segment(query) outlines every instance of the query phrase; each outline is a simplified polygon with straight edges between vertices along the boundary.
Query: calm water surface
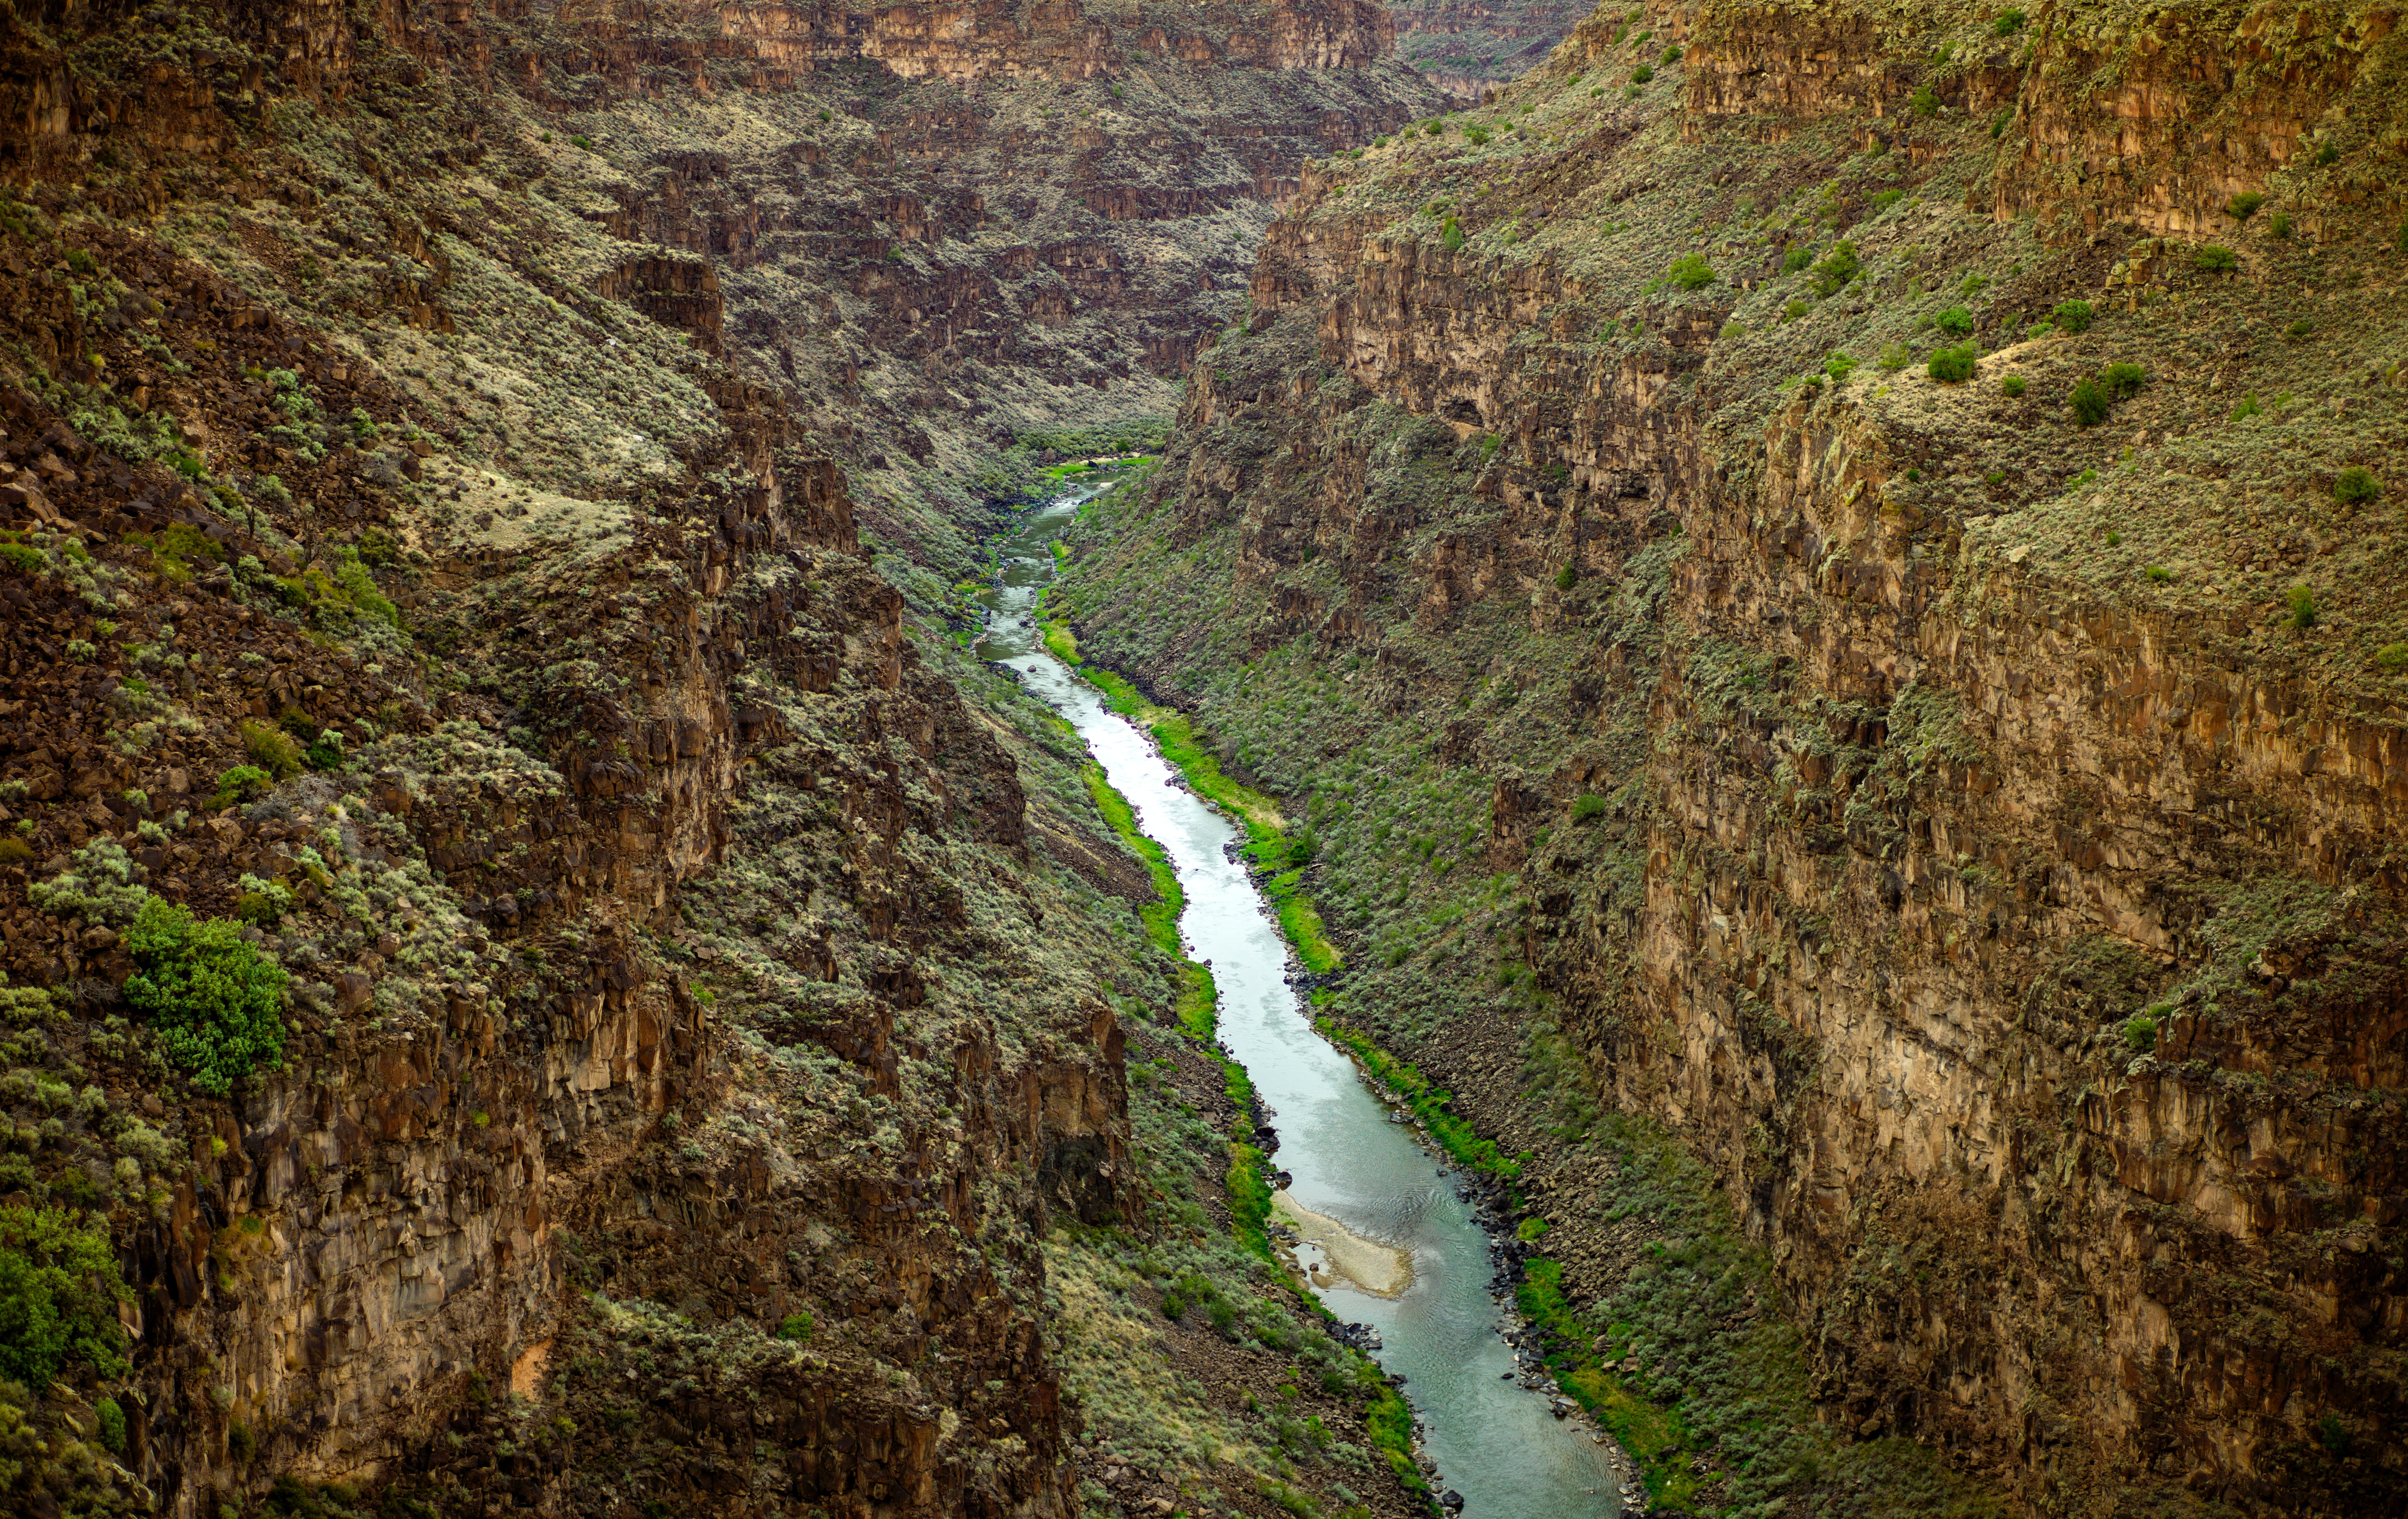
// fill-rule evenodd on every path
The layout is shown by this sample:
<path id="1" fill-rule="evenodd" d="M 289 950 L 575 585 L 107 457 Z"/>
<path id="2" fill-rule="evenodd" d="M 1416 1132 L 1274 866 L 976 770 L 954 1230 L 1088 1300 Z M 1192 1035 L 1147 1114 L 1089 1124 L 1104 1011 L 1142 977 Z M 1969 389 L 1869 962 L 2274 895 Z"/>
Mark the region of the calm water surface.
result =
<path id="1" fill-rule="evenodd" d="M 1240 837 L 1235 825 L 1171 780 L 1175 774 L 1137 727 L 1104 708 L 1096 694 L 1042 647 L 1032 621 L 1033 601 L 1054 569 L 1048 545 L 1073 517 L 1085 491 L 1030 512 L 1001 546 L 1003 560 L 981 656 L 1010 666 L 1029 687 L 1073 723 L 1111 781 L 1133 803 L 1141 829 L 1166 847 L 1187 896 L 1182 925 L 1192 957 L 1211 964 L 1219 989 L 1222 1040 L 1249 1071 L 1281 1137 L 1276 1164 L 1292 1173 L 1294 1200 L 1366 1236 L 1412 1252 L 1414 1281 L 1398 1298 L 1385 1299 L 1342 1286 L 1319 1289 L 1332 1312 L 1380 1330 L 1382 1366 L 1403 1378 L 1441 1484 L 1463 1495 L 1467 1519 L 1599 1519 L 1620 1512 L 1615 1472 L 1584 1424 L 1554 1419 L 1546 1395 L 1519 1387 L 1512 1351 L 1498 1335 L 1506 1315 L 1488 1289 L 1494 1271 L 1486 1240 L 1446 1162 L 1395 1122 L 1345 1056 L 1312 1031 L 1287 975 L 1287 950 L 1246 871 L 1224 853 Z"/>

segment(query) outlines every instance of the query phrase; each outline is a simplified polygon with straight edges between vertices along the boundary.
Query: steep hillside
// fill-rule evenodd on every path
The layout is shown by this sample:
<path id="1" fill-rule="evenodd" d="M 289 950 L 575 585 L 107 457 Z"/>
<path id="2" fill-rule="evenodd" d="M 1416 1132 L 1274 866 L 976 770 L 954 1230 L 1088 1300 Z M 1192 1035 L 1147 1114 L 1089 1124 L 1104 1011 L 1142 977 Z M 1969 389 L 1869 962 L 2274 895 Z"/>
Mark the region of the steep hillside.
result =
<path id="1" fill-rule="evenodd" d="M 1408 0 L 1388 7 L 1396 21 L 1398 56 L 1459 104 L 1479 104 L 1485 91 L 1506 83 L 1543 63 L 1554 48 L 1587 13 L 1587 8 L 1570 0 Z"/>
<path id="2" fill-rule="evenodd" d="M 2384 1513 L 2403 1502 L 2401 919 L 2408 646 L 2400 480 L 2402 198 L 2392 149 L 2402 57 L 2386 14 L 2215 7 L 1897 10 L 1711 4 L 1598 13 L 1494 106 L 1317 165 L 1256 266 L 1253 318 L 1203 353 L 1155 493 L 1087 519 L 1060 599 L 1086 652 L 1195 713 L 1229 762 L 1313 818 L 1308 884 L 1347 956 L 1321 1006 L 1422 1069 L 1524 1166 L 1526 1201 L 1546 1229 L 1525 1301 L 1554 1313 L 1558 1371 L 1631 1442 L 1662 1501 L 1720 1512 L 1977 1512 L 1992 1500 L 1921 1464 L 1929 1450 L 2013 1504 L 2042 1512 Z"/>
<path id="3" fill-rule="evenodd" d="M 1419 1512 L 1374 1428 L 1397 1399 L 1230 1232 L 1229 1139 L 1254 1127 L 1181 1016 L 1197 981 L 1138 915 L 1157 895 L 1054 716 L 961 652 L 979 498 L 978 473 L 1026 427 L 1107 423 L 1154 410 L 1296 165 L 1434 97 L 1392 64 L 1376 9 L 1086 19 L 1072 6 L 932 26 L 905 10 L 643 12 L 153 7 L 0 23 L 0 1505 L 11 1512 L 798 1512 L 1059 1515 L 1180 1501 L 1209 1512 Z M 1165 1318 L 1165 1293 L 1230 1307 L 1209 1325 Z"/>

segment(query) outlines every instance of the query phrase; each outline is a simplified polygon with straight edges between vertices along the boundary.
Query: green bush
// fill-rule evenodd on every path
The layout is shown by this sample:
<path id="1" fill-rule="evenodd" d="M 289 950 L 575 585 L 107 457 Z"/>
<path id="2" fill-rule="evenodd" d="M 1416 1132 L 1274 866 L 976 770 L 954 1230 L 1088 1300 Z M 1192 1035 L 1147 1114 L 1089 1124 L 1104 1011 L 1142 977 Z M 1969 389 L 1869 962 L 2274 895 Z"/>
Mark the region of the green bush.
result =
<path id="1" fill-rule="evenodd" d="M 1492 141 L 1491 134 L 1484 127 L 1476 125 L 1468 130 L 1467 138 L 1472 145 L 1484 147 Z"/>
<path id="2" fill-rule="evenodd" d="M 1933 324 L 1941 330 L 1954 337 L 1963 337 L 1971 334 L 1974 327 L 1974 321 L 1969 310 L 1962 307 L 1952 307 L 1942 311 L 1933 318 Z"/>
<path id="3" fill-rule="evenodd" d="M 1901 342 L 1893 341 L 1885 345 L 1877 358 L 1877 365 L 1885 373 L 1895 373 L 1904 368 L 1912 360 L 1911 351 Z"/>
<path id="4" fill-rule="evenodd" d="M 2239 421 L 2262 414 L 2263 408 L 2254 396 L 2254 393 L 2244 394 L 2229 414 L 2229 420 Z"/>
<path id="5" fill-rule="evenodd" d="M 2086 429 L 2102 423 L 2110 413 L 2111 404 L 2105 392 L 2095 380 L 2086 378 L 2076 382 L 2070 394 L 2070 405 L 2079 426 Z"/>
<path id="6" fill-rule="evenodd" d="M 2153 565 L 2145 567 L 2143 571 L 2144 579 L 2154 584 L 2162 584 L 2171 582 L 2173 578 L 2172 572 L 2165 566 Z"/>
<path id="7" fill-rule="evenodd" d="M 2294 586 L 2286 595 L 2289 625 L 2295 629 L 2304 630 L 2315 625 L 2318 618 L 2318 612 L 2314 593 L 2310 587 L 2303 584 Z"/>
<path id="8" fill-rule="evenodd" d="M 2315 166 L 2323 167 L 2329 166 L 2338 161 L 2340 154 L 2337 143 L 2328 140 L 2320 146 L 2314 159 Z"/>
<path id="9" fill-rule="evenodd" d="M 1556 575 L 1555 583 L 1559 592 L 1569 592 L 1574 588 L 1578 580 L 1578 570 L 1575 565 L 1567 562 Z"/>
<path id="10" fill-rule="evenodd" d="M 2089 302 L 2077 299 L 2069 299 L 2059 303 L 2052 311 L 2051 319 L 2055 325 L 2068 333 L 2079 334 L 2087 330 L 2095 321 L 2095 310 Z"/>
<path id="11" fill-rule="evenodd" d="M 1940 107 L 1940 102 L 1934 91 L 1928 85 L 1916 87 L 1909 99 L 1915 116 L 1928 117 L 1936 114 Z"/>
<path id="12" fill-rule="evenodd" d="M 1905 192 L 1899 189 L 1890 189 L 1875 193 L 1870 199 L 1876 213 L 1885 212 L 1904 199 Z"/>
<path id="13" fill-rule="evenodd" d="M 0 541 L 0 562 L 23 574 L 38 575 L 44 572 L 48 564 L 47 556 L 38 550 L 22 542 L 10 541 Z"/>
<path id="14" fill-rule="evenodd" d="M 344 734 L 338 729 L 325 728 L 320 730 L 310 742 L 304 757 L 311 768 L 319 770 L 338 770 L 346 761 Z"/>
<path id="15" fill-rule="evenodd" d="M 265 926 L 272 925 L 294 908 L 294 893 L 281 882 L 246 873 L 238 879 L 235 913 L 238 920 Z"/>
<path id="16" fill-rule="evenodd" d="M 814 1331 L 815 1322 L 809 1311 L 798 1311 L 784 1317 L 777 1330 L 776 1339 L 796 1342 L 809 1342 Z"/>
<path id="17" fill-rule="evenodd" d="M 278 781 L 287 780 L 300 773 L 305 766 L 305 752 L 297 740 L 273 724 L 253 720 L 245 720 L 239 726 L 245 749 L 256 766 L 267 771 Z"/>
<path id="18" fill-rule="evenodd" d="M 1811 249 L 1801 247 L 1790 249 L 1784 258 L 1783 270 L 1784 274 L 1795 273 L 1806 268 L 1813 263 L 1814 255 Z"/>
<path id="19" fill-rule="evenodd" d="M 1842 351 L 1834 352 L 1827 357 L 1824 367 L 1826 374 L 1835 381 L 1844 381 L 1859 363 L 1850 354 Z"/>
<path id="20" fill-rule="evenodd" d="M 1702 254 L 1691 253 L 1674 261 L 1668 272 L 1668 279 L 1684 291 L 1701 290 L 1716 282 L 1719 277 Z"/>
<path id="21" fill-rule="evenodd" d="M 2227 212 L 2237 221 L 2245 222 L 2262 207 L 2266 198 L 2262 193 L 2256 192 L 2243 192 L 2235 194 L 2229 199 L 2226 208 Z"/>
<path id="22" fill-rule="evenodd" d="M 2371 471 L 2365 467 L 2353 466 L 2343 469 L 2336 480 L 2333 493 L 2336 503 L 2343 505 L 2357 505 L 2374 501 L 2382 495 L 2382 487 Z"/>
<path id="23" fill-rule="evenodd" d="M 2353 1442 L 2350 1432 L 2337 1413 L 2328 1411 L 2319 1420 L 2315 1427 L 2318 1442 L 2336 1458 L 2345 1457 L 2350 1454 Z"/>
<path id="24" fill-rule="evenodd" d="M 2100 382 L 2113 399 L 2123 400 L 2138 394 L 2145 382 L 2146 373 L 2139 365 L 2120 362 L 2107 365 L 2100 374 Z"/>
<path id="25" fill-rule="evenodd" d="M 1574 822 L 1585 822 L 1605 812 L 1608 807 L 1606 798 L 1591 794 L 1582 795 L 1576 799 L 1571 810 L 1571 817 Z"/>
<path id="26" fill-rule="evenodd" d="M 2291 216 L 2287 213 L 2278 211 L 2270 218 L 2269 235 L 2276 240 L 2288 240 L 2292 235 L 2293 223 Z"/>
<path id="27" fill-rule="evenodd" d="M 2128 1048 L 2139 1053 L 2147 1053 L 2154 1050 L 2158 1030 L 2157 1020 L 2144 1012 L 2129 1019 L 2122 1025 L 2122 1032 Z"/>
<path id="28" fill-rule="evenodd" d="M 125 1296 L 105 1223 L 66 1209 L 0 1205 L 0 1380 L 18 1382 L 36 1391 L 47 1388 L 68 1364 L 88 1364 L 103 1378 L 124 1375 L 130 1369 L 115 1303 Z"/>
<path id="29" fill-rule="evenodd" d="M 126 1438 L 126 1421 L 122 1408 L 113 1398 L 102 1397 L 95 1406 L 98 1440 L 104 1448 L 115 1455 L 122 1455 L 125 1449 Z"/>
<path id="30" fill-rule="evenodd" d="M 2208 272 L 2224 272 L 2237 268 L 2238 259 L 2233 250 L 2222 245 L 2210 244 L 2200 247 L 2195 255 L 2194 261 L 2196 268 Z"/>
<path id="31" fill-rule="evenodd" d="M 225 919 L 197 920 L 188 909 L 154 896 L 145 903 L 124 942 L 138 969 L 123 987 L 128 1002 L 155 1024 L 163 1052 L 203 1090 L 222 1097 L 260 1064 L 280 1060 L 285 1033 L 280 1015 L 289 977 L 275 960 L 243 939 L 238 924 Z"/>
<path id="32" fill-rule="evenodd" d="M 1861 271 L 1861 262 L 1852 243 L 1843 240 L 1835 244 L 1829 251 L 1813 266 L 1816 277 L 1815 284 L 1819 294 L 1828 296 L 1855 279 Z"/>
<path id="33" fill-rule="evenodd" d="M 2003 38 L 2018 33 L 2026 23 L 2026 13 L 2018 8 L 2010 8 L 2000 13 L 1994 22 L 1994 35 Z"/>
<path id="34" fill-rule="evenodd" d="M 253 799 L 270 787 L 274 779 L 266 770 L 251 766 L 237 766 L 223 771 L 219 779 L 217 793 L 209 804 L 214 810 Z"/>
<path id="35" fill-rule="evenodd" d="M 2388 674 L 2408 673 L 2408 643 L 2394 643 L 2386 646 L 2376 652 L 2372 660 L 2379 669 Z"/>
<path id="36" fill-rule="evenodd" d="M 2000 386 L 2001 392 L 2010 398 L 2019 397 L 2024 394 L 2027 387 L 2027 381 L 2024 377 L 2017 375 L 2010 375 L 2001 380 Z"/>
<path id="37" fill-rule="evenodd" d="M 1642 85 L 1650 81 L 1654 76 L 1654 69 L 1644 63 L 1634 68 L 1630 76 L 1630 83 Z"/>
<path id="38" fill-rule="evenodd" d="M 1928 372 L 1931 378 L 1949 384 L 1962 383 L 1971 378 L 1977 365 L 1978 351 L 1970 345 L 1961 347 L 1938 349 L 1929 356 Z"/>

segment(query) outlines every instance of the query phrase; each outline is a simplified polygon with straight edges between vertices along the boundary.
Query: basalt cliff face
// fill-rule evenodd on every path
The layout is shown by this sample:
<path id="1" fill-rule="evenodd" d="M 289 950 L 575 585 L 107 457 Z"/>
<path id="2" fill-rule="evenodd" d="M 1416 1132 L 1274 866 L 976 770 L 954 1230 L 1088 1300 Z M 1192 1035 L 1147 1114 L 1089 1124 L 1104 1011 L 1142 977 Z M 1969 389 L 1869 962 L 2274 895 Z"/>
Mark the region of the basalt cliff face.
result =
<path id="1" fill-rule="evenodd" d="M 1405 1485 L 1357 1449 L 1377 1376 L 1300 1316 L 1227 1231 L 1227 1137 L 1253 1127 L 1173 1017 L 1181 967 L 1136 917 L 1154 887 L 1097 805 L 1061 723 L 962 650 L 979 461 L 1028 425 L 1141 414 L 1168 390 L 1306 156 L 1349 146 L 1434 97 L 1392 63 L 1383 13 L 1363 5 L 1088 14 L 1068 4 L 1021 8 L 177 7 L 0 21 L 0 1486 L 10 1512 L 1067 1514 L 1098 1511 L 1106 1469 L 1132 1510 L 1230 1491 L 1217 1512 L 1413 1512 Z M 1327 1371 L 1280 1404 L 1328 1437 L 1299 1456 L 1242 1411 L 1276 1395 L 1272 1360 Z M 1229 1338 L 1156 1309 L 1173 1277 L 1192 1302 L 1263 1299 Z M 1181 1354 L 1211 1362 L 1211 1383 L 1131 1369 Z"/>
<path id="2" fill-rule="evenodd" d="M 1501 1143 L 1531 1146 L 1528 1192 L 1570 1305 L 1557 1367 L 1598 1398 L 1678 1399 L 1685 1432 L 1631 1422 L 1656 1491 L 1683 1504 L 1890 1512 L 1988 1500 L 1914 1467 L 1901 1436 L 2032 1512 L 2386 1513 L 2402 1502 L 2402 1065 L 2408 1054 L 2398 843 L 2408 805 L 2408 632 L 2387 591 L 2401 572 L 2399 371 L 2377 339 L 2399 302 L 2398 184 L 2380 146 L 2398 113 L 2389 18 L 2173 7 L 2146 21 L 2078 3 L 1994 15 L 1718 6 L 1592 17 L 1543 67 L 1447 132 L 1318 165 L 1257 264 L 1252 322 L 1204 352 L 1156 491 L 1081 536 L 1066 601 L 1086 650 L 1197 712 L 1236 765 L 1308 803 L 1320 838 L 1311 877 L 1353 963 L 1326 1009 L 1418 1061 Z"/>

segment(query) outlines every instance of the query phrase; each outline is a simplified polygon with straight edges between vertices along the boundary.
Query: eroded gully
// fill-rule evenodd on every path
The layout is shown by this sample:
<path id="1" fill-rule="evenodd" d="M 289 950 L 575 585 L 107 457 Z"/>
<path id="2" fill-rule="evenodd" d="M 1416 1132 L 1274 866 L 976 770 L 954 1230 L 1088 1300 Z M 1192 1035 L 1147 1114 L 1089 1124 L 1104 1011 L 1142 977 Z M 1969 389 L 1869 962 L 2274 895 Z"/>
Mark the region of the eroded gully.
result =
<path id="1" fill-rule="evenodd" d="M 1468 1519 L 1602 1519 L 1623 1509 L 1612 1451 L 1578 1413 L 1560 1419 L 1541 1378 L 1504 1338 L 1515 1320 L 1498 1285 L 1493 1241 L 1480 1219 L 1470 1178 L 1398 1121 L 1342 1053 L 1314 1033 L 1292 985 L 1289 952 L 1237 852 L 1238 826 L 1184 787 L 1141 730 L 1104 707 L 1096 693 L 1044 648 L 1034 622 L 1034 602 L 1055 567 L 1049 546 L 1093 489 L 1077 491 L 1025 515 L 1004 540 L 981 656 L 1008 666 L 1075 726 L 1114 786 L 1132 802 L 1141 829 L 1166 848 L 1187 896 L 1181 924 L 1190 956 L 1211 966 L 1218 986 L 1221 1042 L 1249 1071 L 1280 1135 L 1277 1162 L 1292 1178 L 1281 1204 L 1297 1261 L 1335 1316 L 1375 1330 L 1379 1364 L 1402 1380 L 1438 1488 L 1460 1494 Z"/>

